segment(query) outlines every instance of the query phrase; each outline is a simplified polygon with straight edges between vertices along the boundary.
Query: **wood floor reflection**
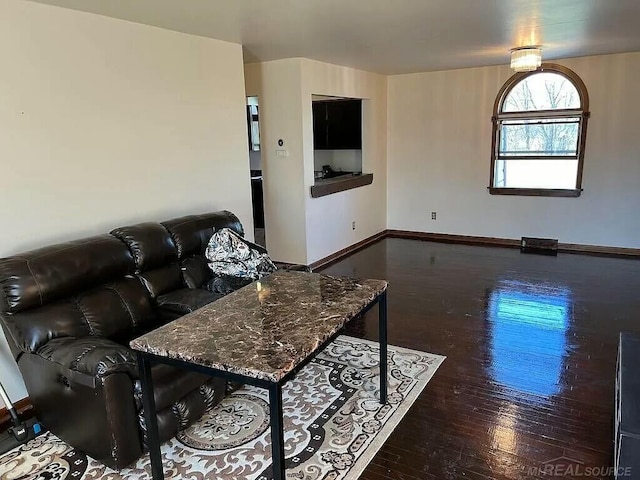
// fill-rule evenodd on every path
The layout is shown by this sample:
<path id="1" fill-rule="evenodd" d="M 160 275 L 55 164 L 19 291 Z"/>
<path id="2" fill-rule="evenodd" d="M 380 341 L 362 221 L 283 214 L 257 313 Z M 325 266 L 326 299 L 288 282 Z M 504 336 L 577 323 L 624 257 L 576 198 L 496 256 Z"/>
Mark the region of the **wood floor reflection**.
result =
<path id="1" fill-rule="evenodd" d="M 520 254 L 518 250 L 442 244 L 399 239 L 385 239 L 325 269 L 323 273 L 388 279 L 389 343 L 448 356 L 447 360 L 360 478 L 367 479 L 517 479 L 541 477 L 539 468 L 559 457 L 586 467 L 608 467 L 612 466 L 614 379 L 618 333 L 622 330 L 640 332 L 640 261 L 561 254 L 557 257 Z M 377 313 L 372 311 L 363 320 L 353 323 L 347 334 L 377 340 Z"/>

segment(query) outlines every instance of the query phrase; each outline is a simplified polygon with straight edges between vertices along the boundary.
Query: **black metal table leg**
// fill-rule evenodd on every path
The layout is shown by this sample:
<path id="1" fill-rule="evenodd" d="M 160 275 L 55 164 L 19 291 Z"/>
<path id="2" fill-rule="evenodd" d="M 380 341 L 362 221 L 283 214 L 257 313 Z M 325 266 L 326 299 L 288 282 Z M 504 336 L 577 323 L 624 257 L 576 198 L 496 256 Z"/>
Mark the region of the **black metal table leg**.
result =
<path id="1" fill-rule="evenodd" d="M 138 352 L 137 355 L 141 376 L 141 382 L 143 398 L 143 405 L 147 436 L 147 445 L 149 450 L 151 465 L 152 476 L 153 480 L 164 480 L 164 477 L 159 437 L 154 395 L 153 392 L 153 384 L 151 372 L 151 365 L 145 354 Z"/>
<path id="2" fill-rule="evenodd" d="M 379 303 L 379 334 L 380 356 L 380 404 L 387 404 L 387 295 L 385 290 L 380 296 L 378 301 Z"/>
<path id="3" fill-rule="evenodd" d="M 271 423 L 272 459 L 272 470 L 274 480 L 285 480 L 285 465 L 284 442 L 283 417 L 282 400 L 282 389 L 281 385 L 275 383 L 269 386 L 270 421 Z"/>

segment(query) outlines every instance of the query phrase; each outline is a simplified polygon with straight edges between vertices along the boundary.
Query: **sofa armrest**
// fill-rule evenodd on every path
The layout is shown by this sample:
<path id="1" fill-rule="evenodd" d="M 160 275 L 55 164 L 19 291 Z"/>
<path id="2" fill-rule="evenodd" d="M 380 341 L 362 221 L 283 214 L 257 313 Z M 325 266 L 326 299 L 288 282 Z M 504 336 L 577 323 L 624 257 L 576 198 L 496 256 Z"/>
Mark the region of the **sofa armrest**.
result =
<path id="1" fill-rule="evenodd" d="M 69 337 L 50 340 L 47 344 L 51 343 L 50 348 L 41 347 L 43 356 L 33 353 L 24 353 L 19 360 L 19 366 L 24 378 L 31 402 L 34 406 L 40 421 L 57 437 L 111 468 L 120 469 L 129 465 L 142 454 L 141 441 L 133 395 L 133 385 L 136 381 L 127 373 L 114 373 L 101 377 L 95 376 L 96 368 L 85 368 L 81 371 L 71 370 L 77 367 L 57 355 L 52 357 L 51 352 L 60 347 L 60 354 L 66 356 L 74 349 L 75 338 Z M 92 340 L 102 343 L 100 338 L 82 337 L 82 340 Z"/>
<path id="2" fill-rule="evenodd" d="M 131 349 L 104 338 L 94 336 L 81 338 L 68 337 L 56 338 L 49 341 L 36 352 L 37 355 L 72 371 L 96 377 L 105 377 L 114 373 L 126 373 L 134 379 L 138 378 L 138 369 L 135 354 Z"/>

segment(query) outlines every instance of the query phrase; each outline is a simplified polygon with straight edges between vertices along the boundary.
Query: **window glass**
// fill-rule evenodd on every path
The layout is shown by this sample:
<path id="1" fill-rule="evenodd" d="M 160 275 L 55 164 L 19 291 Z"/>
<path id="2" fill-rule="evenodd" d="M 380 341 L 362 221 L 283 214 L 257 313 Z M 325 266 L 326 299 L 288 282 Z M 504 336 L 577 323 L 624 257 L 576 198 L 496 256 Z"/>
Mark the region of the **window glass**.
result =
<path id="1" fill-rule="evenodd" d="M 576 157 L 578 149 L 579 129 L 580 117 L 575 117 L 571 118 L 514 120 L 505 120 L 501 125 L 501 139 L 500 156 L 565 156 Z"/>
<path id="2" fill-rule="evenodd" d="M 578 170 L 578 160 L 557 160 L 536 159 L 532 160 L 496 160 L 495 187 L 500 188 L 567 189 L 575 189 Z"/>
<path id="3" fill-rule="evenodd" d="M 507 112 L 533 111 L 561 109 L 580 109 L 580 97 L 577 88 L 565 76 L 551 72 L 540 72 L 525 78 L 513 87 L 505 98 L 502 111 Z"/>

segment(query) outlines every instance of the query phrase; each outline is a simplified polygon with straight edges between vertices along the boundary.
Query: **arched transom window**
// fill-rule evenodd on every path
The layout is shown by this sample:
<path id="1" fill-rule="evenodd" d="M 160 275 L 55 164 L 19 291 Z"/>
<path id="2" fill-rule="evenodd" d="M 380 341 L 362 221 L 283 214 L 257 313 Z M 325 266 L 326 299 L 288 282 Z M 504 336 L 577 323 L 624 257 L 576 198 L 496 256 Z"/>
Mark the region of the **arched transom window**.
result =
<path id="1" fill-rule="evenodd" d="M 499 93 L 494 106 L 491 173 L 489 191 L 493 194 L 548 196 L 580 196 L 581 188 L 588 113 L 588 94 L 583 82 L 573 71 L 559 65 L 543 64 L 537 71 L 514 74 L 506 83 Z"/>

